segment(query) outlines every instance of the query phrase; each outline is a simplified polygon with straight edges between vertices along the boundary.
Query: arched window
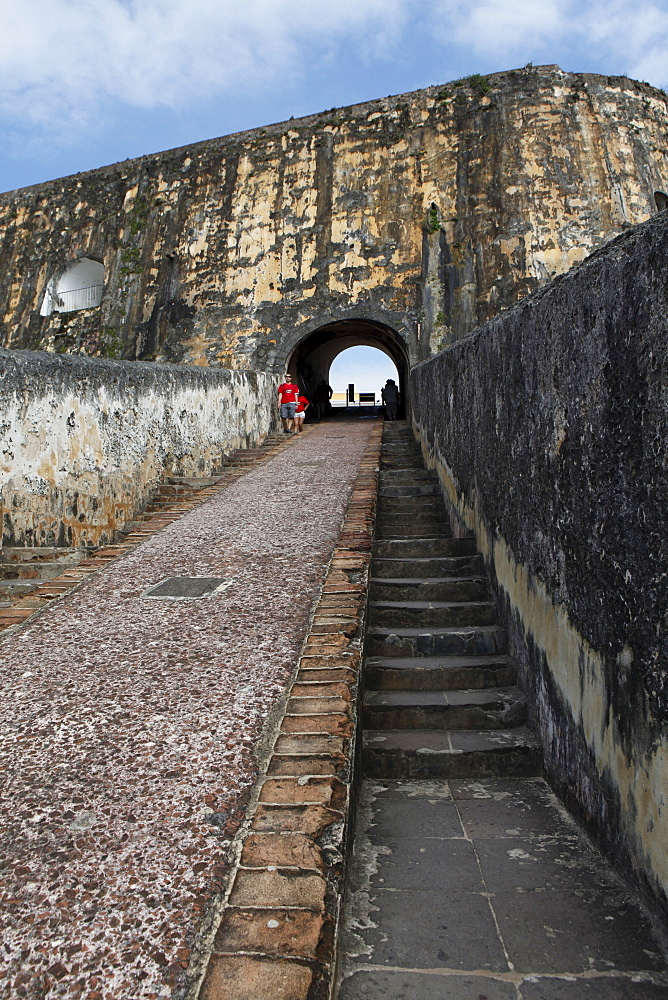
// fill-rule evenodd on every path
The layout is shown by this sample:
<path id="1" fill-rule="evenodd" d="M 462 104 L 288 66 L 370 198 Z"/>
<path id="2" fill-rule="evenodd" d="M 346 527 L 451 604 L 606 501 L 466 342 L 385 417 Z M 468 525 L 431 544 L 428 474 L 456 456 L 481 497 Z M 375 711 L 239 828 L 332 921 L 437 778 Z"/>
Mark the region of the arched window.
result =
<path id="1" fill-rule="evenodd" d="M 100 306 L 104 279 L 104 265 L 99 261 L 86 257 L 82 257 L 68 266 L 59 276 L 55 276 L 49 283 L 41 309 L 41 315 L 45 316 L 55 312 L 68 312 Z"/>

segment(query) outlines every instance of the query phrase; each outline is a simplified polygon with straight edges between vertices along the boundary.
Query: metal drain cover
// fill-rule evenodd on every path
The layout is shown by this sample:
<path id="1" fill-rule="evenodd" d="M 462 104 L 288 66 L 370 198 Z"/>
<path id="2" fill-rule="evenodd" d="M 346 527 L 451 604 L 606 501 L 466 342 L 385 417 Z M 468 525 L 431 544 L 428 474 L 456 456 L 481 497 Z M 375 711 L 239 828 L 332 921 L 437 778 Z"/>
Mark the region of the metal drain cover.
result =
<path id="1" fill-rule="evenodd" d="M 180 600 L 191 600 L 214 596 L 224 591 L 232 584 L 234 580 L 214 577 L 197 577 L 178 576 L 166 578 L 141 593 L 143 598 Z"/>

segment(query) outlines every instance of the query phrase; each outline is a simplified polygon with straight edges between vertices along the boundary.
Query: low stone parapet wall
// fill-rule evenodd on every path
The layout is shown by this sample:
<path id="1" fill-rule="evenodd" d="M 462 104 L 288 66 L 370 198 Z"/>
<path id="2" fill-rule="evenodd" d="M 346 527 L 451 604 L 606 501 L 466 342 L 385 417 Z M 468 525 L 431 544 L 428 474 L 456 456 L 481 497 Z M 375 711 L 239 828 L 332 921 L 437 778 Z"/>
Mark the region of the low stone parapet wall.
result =
<path id="1" fill-rule="evenodd" d="M 1 350 L 0 355 L 0 483 L 3 513 L 3 543 L 10 545 L 91 545 L 109 542 L 144 506 L 163 475 L 210 475 L 227 452 L 260 442 L 277 425 L 276 377 L 265 373 L 92 359 L 35 352 Z"/>
<path id="2" fill-rule="evenodd" d="M 625 233 L 555 282 L 411 372 L 413 422 L 429 463 L 438 470 L 458 528 L 474 532 L 491 570 L 530 701 L 533 720 L 541 734 L 549 778 L 563 798 L 610 853 L 667 909 L 668 871 L 668 682 L 666 672 L 667 441 L 666 338 L 668 331 L 668 213 Z"/>

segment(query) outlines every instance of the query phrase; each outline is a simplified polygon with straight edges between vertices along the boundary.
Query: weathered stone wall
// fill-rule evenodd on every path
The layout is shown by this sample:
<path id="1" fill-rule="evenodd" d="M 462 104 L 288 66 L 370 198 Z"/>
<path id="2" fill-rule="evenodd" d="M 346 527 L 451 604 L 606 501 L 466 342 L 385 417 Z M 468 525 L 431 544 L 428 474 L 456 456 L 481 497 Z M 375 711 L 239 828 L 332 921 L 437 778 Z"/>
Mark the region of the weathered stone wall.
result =
<path id="1" fill-rule="evenodd" d="M 611 853 L 628 867 L 668 912 L 668 632 L 666 628 L 668 544 L 668 271 L 668 215 L 663 215 L 622 236 L 563 277 L 411 372 L 414 422 L 430 462 L 437 467 L 459 522 L 474 532 L 494 574 L 533 715 L 544 742 L 548 772 L 558 791 Z"/>
<path id="2" fill-rule="evenodd" d="M 208 475 L 233 448 L 248 446 L 263 438 L 276 424 L 276 378 L 268 374 L 54 356 L 48 353 L 0 350 L 0 491 L 2 500 L 4 544 L 22 545 L 88 545 L 109 541 L 143 506 L 164 474 Z"/>
<path id="3" fill-rule="evenodd" d="M 0 319 L 4 346 L 267 370 L 281 367 L 299 341 L 324 324 L 354 318 L 387 324 L 411 365 L 423 359 L 567 269 L 606 240 L 655 213 L 654 191 L 668 189 L 667 97 L 663 92 L 625 78 L 570 74 L 550 65 L 481 77 L 333 111 L 126 162 L 0 196 Z M 39 316 L 50 280 L 81 255 L 105 262 L 103 302 L 98 308 Z"/>

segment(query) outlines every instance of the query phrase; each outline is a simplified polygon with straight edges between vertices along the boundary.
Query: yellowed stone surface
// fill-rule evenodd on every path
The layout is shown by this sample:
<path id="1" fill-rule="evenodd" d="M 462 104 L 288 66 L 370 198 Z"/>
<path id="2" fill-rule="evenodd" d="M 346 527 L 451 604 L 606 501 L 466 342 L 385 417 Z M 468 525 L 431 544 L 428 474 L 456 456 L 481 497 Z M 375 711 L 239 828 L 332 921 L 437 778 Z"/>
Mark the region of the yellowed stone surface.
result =
<path id="1" fill-rule="evenodd" d="M 125 162 L 0 197 L 0 307 L 5 347 L 33 347 L 238 368 L 283 367 L 297 345 L 323 324 L 351 319 L 377 325 L 365 330 L 373 343 L 381 323 L 391 328 L 391 351 L 412 365 L 565 270 L 614 235 L 654 214 L 653 192 L 668 187 L 666 95 L 648 86 L 620 77 L 569 74 L 550 66 L 507 72 L 358 105 Z M 105 262 L 104 296 L 99 308 L 39 317 L 48 283 L 81 254 Z M 322 370 L 322 359 L 301 358 L 304 373 L 315 378 Z"/>

